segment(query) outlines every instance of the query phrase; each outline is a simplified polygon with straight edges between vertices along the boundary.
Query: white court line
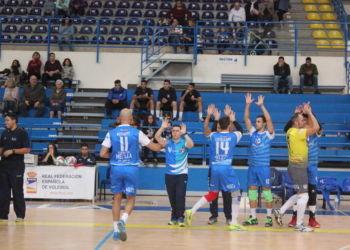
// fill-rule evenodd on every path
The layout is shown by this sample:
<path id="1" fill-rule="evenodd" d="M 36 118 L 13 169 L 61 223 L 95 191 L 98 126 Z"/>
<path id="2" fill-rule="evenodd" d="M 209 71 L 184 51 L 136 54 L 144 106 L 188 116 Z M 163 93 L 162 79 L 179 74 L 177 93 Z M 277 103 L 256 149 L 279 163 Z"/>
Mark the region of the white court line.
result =
<path id="1" fill-rule="evenodd" d="M 46 208 L 50 206 L 52 204 L 44 204 L 37 207 L 38 208 Z"/>
<path id="2" fill-rule="evenodd" d="M 343 247 L 337 250 L 343 250 L 349 248 L 350 248 L 350 245 Z"/>

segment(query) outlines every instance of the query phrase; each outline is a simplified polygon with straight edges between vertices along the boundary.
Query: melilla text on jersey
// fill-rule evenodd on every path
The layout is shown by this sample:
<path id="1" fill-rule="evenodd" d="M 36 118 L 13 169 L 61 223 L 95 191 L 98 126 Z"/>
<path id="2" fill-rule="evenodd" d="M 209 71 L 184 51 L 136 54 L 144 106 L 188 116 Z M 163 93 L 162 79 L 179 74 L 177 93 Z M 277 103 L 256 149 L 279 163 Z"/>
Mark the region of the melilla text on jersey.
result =
<path id="1" fill-rule="evenodd" d="M 116 159 L 121 160 L 128 160 L 132 158 L 132 154 L 128 151 L 121 151 L 116 154 Z"/>

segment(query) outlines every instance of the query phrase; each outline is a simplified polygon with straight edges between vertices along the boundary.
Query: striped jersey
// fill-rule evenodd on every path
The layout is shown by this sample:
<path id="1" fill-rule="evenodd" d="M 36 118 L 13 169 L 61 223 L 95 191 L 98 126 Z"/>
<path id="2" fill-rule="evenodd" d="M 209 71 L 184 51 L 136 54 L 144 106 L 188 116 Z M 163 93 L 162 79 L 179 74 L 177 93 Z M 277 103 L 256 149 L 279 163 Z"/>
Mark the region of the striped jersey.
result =
<path id="1" fill-rule="evenodd" d="M 166 154 L 166 174 L 173 175 L 187 174 L 188 172 L 188 148 L 186 147 L 187 143 L 185 139 L 181 138 L 178 142 L 173 141 L 175 140 L 169 139 L 164 139 L 168 142 L 165 148 Z"/>
<path id="2" fill-rule="evenodd" d="M 267 131 L 261 132 L 263 133 L 258 133 L 254 127 L 252 127 L 250 131 L 249 130 L 250 134 L 251 140 L 250 138 L 249 159 L 249 166 L 256 167 L 269 167 L 270 165 L 270 152 L 271 142 L 274 138 L 275 136 L 275 132 L 272 133 L 272 134 Z"/>
<path id="3" fill-rule="evenodd" d="M 322 134 L 315 133 L 307 138 L 308 140 L 308 145 L 309 149 L 308 156 L 308 165 L 311 166 L 317 166 L 318 164 L 318 141 Z"/>

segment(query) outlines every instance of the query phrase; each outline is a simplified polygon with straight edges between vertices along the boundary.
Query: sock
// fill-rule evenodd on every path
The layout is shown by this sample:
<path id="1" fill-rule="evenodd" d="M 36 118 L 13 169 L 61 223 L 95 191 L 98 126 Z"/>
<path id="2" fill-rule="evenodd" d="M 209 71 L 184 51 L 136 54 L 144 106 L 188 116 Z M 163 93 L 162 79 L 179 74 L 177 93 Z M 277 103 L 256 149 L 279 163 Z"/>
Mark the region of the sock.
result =
<path id="1" fill-rule="evenodd" d="M 113 222 L 114 228 L 114 232 L 120 232 L 117 224 L 119 222 L 115 221 Z"/>
<path id="2" fill-rule="evenodd" d="M 173 110 L 173 118 L 176 118 L 177 114 L 177 110 Z"/>
<path id="3" fill-rule="evenodd" d="M 183 114 L 183 112 L 179 112 L 179 118 L 182 118 Z"/>
<path id="4" fill-rule="evenodd" d="M 250 209 L 251 211 L 251 215 L 253 219 L 256 219 L 256 208 L 252 208 Z"/>
<path id="5" fill-rule="evenodd" d="M 199 119 L 202 119 L 203 113 L 199 113 Z"/>
<path id="6" fill-rule="evenodd" d="M 130 109 L 132 115 L 133 112 L 133 109 Z"/>
<path id="7" fill-rule="evenodd" d="M 291 196 L 285 204 L 280 208 L 280 211 L 283 215 L 285 212 L 285 211 L 295 203 L 298 201 L 298 195 L 296 194 L 292 196 Z"/>
<path id="8" fill-rule="evenodd" d="M 299 216 L 297 218 L 297 225 L 301 225 L 303 223 L 303 219 L 306 208 L 307 203 L 309 198 L 308 193 L 303 193 L 298 195 L 297 208 L 297 212 Z"/>
<path id="9" fill-rule="evenodd" d="M 150 111 L 153 116 L 154 116 L 154 110 L 152 110 Z"/>
<path id="10" fill-rule="evenodd" d="M 129 216 L 127 213 L 123 213 L 121 220 L 123 220 L 126 225 L 126 222 Z"/>
<path id="11" fill-rule="evenodd" d="M 202 196 L 200 200 L 196 203 L 192 209 L 192 215 L 194 215 L 197 210 L 208 202 L 204 196 Z"/>
<path id="12" fill-rule="evenodd" d="M 293 216 L 297 216 L 297 204 L 294 204 L 293 207 Z"/>
<path id="13" fill-rule="evenodd" d="M 315 217 L 316 205 L 312 206 L 309 206 L 309 217 L 310 219 L 314 217 Z"/>
<path id="14" fill-rule="evenodd" d="M 267 209 L 267 216 L 270 217 L 272 216 L 272 209 Z"/>
<path id="15" fill-rule="evenodd" d="M 232 225 L 236 225 L 237 224 L 237 220 L 239 212 L 239 205 L 235 204 L 233 205 L 232 206 L 232 218 L 231 223 Z"/>

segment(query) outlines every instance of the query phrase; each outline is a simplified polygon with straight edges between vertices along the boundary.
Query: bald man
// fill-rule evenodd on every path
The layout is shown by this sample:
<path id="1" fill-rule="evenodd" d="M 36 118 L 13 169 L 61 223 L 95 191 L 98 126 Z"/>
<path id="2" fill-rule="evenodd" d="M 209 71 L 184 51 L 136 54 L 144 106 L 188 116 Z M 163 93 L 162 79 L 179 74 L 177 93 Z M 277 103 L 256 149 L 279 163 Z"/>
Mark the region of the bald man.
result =
<path id="1" fill-rule="evenodd" d="M 127 239 L 125 227 L 126 222 L 133 209 L 135 201 L 138 177 L 139 173 L 138 166 L 140 164 L 139 151 L 139 144 L 148 148 L 154 151 L 159 151 L 162 147 L 161 145 L 153 143 L 143 132 L 130 126 L 131 116 L 132 118 L 131 110 L 127 109 L 123 109 L 120 114 L 121 125 L 108 133 L 107 134 L 102 144 L 100 152 L 101 157 L 110 159 L 111 171 L 111 191 L 114 195 L 114 201 L 112 209 L 112 212 L 114 224 L 114 234 L 113 239 L 117 241 L 119 240 L 124 241 Z M 120 219 L 120 209 L 122 198 L 122 194 L 125 190 L 127 197 L 127 203 L 122 217 Z M 109 153 L 109 148 L 112 148 L 112 154 Z"/>

